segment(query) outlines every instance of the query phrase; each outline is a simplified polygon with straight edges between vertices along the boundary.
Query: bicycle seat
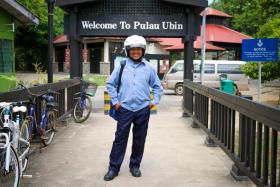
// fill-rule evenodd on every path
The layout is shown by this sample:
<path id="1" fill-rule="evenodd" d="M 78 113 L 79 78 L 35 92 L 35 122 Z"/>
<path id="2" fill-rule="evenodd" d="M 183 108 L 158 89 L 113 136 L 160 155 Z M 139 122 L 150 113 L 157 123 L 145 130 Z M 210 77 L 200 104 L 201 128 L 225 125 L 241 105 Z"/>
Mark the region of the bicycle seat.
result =
<path id="1" fill-rule="evenodd" d="M 12 103 L 4 102 L 0 102 L 0 108 L 3 108 L 11 106 Z"/>
<path id="2" fill-rule="evenodd" d="M 13 113 L 21 112 L 25 113 L 27 111 L 27 107 L 25 106 L 19 106 L 21 107 L 17 106 L 14 106 L 13 109 Z"/>

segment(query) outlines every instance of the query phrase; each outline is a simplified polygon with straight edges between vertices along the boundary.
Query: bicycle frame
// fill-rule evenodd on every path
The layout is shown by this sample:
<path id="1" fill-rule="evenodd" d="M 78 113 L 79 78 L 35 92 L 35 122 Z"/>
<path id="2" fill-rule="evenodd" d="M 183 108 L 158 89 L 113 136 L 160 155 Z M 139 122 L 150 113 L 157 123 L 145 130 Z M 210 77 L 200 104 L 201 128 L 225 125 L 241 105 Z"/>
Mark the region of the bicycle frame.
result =
<path id="1" fill-rule="evenodd" d="M 36 112 L 35 110 L 36 104 L 31 104 L 30 111 L 29 109 L 28 117 L 31 117 L 32 126 L 30 128 L 30 132 L 31 136 L 33 132 L 33 129 L 34 131 L 35 129 L 38 134 L 37 129 L 38 131 L 38 125 L 37 121 Z M 47 121 L 47 114 L 48 110 L 46 109 L 44 109 L 41 114 L 41 118 L 40 125 L 39 127 L 44 129 L 46 125 Z"/>
<path id="2" fill-rule="evenodd" d="M 80 96 L 80 97 L 76 99 L 79 99 L 79 105 L 81 109 L 85 109 L 86 105 L 85 100 L 86 93 L 85 88 L 82 82 L 82 79 L 81 81 Z"/>
<path id="3" fill-rule="evenodd" d="M 11 146 L 13 146 L 16 150 L 18 147 L 18 141 L 25 144 L 27 147 L 24 152 L 20 155 L 17 155 L 19 162 L 20 166 L 20 176 L 22 176 L 22 162 L 23 158 L 27 155 L 30 149 L 30 143 L 24 139 L 20 137 L 20 133 L 17 128 L 12 128 L 18 126 L 19 129 L 19 122 L 17 122 L 17 123 L 12 120 L 9 119 L 10 115 L 11 115 L 11 111 L 5 107 L 3 109 L 6 114 L 4 114 L 4 128 L 6 128 L 10 130 L 6 133 L 0 133 L 0 138 L 4 138 L 5 142 L 4 146 L 0 144 L 0 149 L 6 149 L 7 153 L 6 154 L 5 161 L 6 159 L 5 165 L 5 169 L 8 173 L 9 172 L 10 158 L 11 150 Z M 13 138 L 11 142 L 9 141 L 11 138 L 11 134 L 13 134 Z M 18 138 L 18 139 L 15 138 L 15 134 Z"/>
<path id="4" fill-rule="evenodd" d="M 43 110 L 42 112 L 40 126 L 41 128 L 45 129 L 45 128 L 47 121 L 47 114 L 48 110 Z"/>
<path id="5" fill-rule="evenodd" d="M 1 143 L 0 146 L 1 144 L 0 149 L 6 149 L 7 151 L 6 155 L 5 156 L 5 161 L 6 159 L 5 165 L 5 169 L 8 173 L 9 171 L 10 160 L 10 156 L 11 152 L 10 154 L 11 148 L 11 142 L 9 142 L 10 136 L 10 132 L 8 133 L 0 133 L 0 138 L 4 138 L 5 139 L 5 143 L 2 147 Z"/>
<path id="6" fill-rule="evenodd" d="M 84 97 L 85 95 L 81 93 L 79 99 L 79 105 L 81 109 L 84 109 L 86 106 Z"/>

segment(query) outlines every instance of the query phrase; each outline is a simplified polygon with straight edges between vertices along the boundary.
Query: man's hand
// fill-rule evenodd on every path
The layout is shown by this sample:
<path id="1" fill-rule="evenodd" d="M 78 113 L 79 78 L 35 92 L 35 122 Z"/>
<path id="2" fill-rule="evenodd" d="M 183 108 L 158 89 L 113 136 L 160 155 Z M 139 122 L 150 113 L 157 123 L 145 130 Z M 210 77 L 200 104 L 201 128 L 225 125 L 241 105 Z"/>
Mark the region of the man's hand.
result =
<path id="1" fill-rule="evenodd" d="M 150 108 L 153 108 L 155 105 L 151 103 L 149 104 Z"/>
<path id="2" fill-rule="evenodd" d="M 119 102 L 114 105 L 116 111 L 118 111 L 120 109 L 121 105 Z"/>

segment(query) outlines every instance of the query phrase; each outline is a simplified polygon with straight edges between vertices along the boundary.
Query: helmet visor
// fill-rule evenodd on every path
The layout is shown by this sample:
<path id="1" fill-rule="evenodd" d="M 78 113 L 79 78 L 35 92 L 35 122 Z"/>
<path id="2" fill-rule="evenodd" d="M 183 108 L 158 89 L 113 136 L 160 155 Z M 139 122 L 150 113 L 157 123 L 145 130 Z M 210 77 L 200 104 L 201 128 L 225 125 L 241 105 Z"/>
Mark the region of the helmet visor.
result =
<path id="1" fill-rule="evenodd" d="M 145 49 L 145 45 L 141 44 L 129 44 L 131 45 L 127 46 L 128 49 L 135 48 L 140 48 Z"/>

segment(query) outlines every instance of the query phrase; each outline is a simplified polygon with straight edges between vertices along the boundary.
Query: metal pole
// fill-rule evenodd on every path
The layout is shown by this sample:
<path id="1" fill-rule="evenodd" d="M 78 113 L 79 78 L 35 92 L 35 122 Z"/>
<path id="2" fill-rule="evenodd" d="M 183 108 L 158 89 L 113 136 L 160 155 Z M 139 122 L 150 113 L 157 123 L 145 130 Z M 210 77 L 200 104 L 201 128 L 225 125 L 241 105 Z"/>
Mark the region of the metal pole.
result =
<path id="1" fill-rule="evenodd" d="M 201 58 L 201 70 L 200 75 L 201 83 L 203 86 L 204 82 L 204 70 L 205 54 L 206 48 L 205 44 L 205 40 L 206 24 L 206 16 L 207 8 L 205 8 L 205 10 L 203 12 L 203 16 L 202 31 L 202 40 L 201 55 L 202 55 Z"/>
<path id="2" fill-rule="evenodd" d="M 261 62 L 259 62 L 258 65 L 258 102 L 261 102 L 261 79 L 262 81 L 261 76 Z"/>
<path id="3" fill-rule="evenodd" d="M 54 5 L 56 0 L 46 0 L 46 1 L 48 4 L 48 83 L 52 83 L 53 81 L 53 66 L 52 62 L 53 58 L 53 50 L 52 52 L 53 44 L 53 21 Z"/>

